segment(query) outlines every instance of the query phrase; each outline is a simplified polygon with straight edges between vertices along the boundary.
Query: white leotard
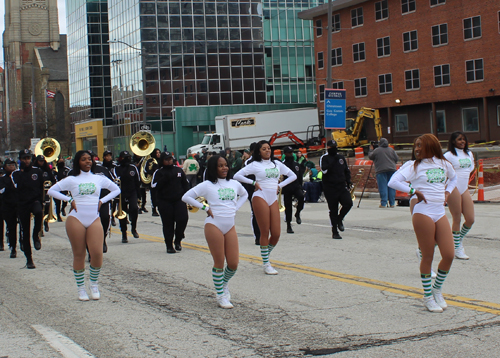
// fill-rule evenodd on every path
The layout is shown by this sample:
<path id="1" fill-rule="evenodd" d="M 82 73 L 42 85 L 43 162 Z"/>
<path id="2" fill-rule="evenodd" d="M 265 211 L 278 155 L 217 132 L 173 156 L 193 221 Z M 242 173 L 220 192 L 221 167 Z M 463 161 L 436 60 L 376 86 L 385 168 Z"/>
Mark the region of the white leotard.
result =
<path id="1" fill-rule="evenodd" d="M 270 189 L 275 190 L 279 187 L 283 187 L 296 180 L 296 175 L 285 165 L 278 160 L 273 161 L 269 160 L 262 160 L 261 162 L 253 161 L 239 171 L 234 175 L 234 179 L 247 184 L 253 184 L 253 181 L 245 176 L 251 175 L 255 175 L 256 181 L 262 189 Z M 279 184 L 278 183 L 280 175 L 284 175 L 288 178 Z"/>
<path id="2" fill-rule="evenodd" d="M 455 171 L 457 175 L 457 188 L 460 194 L 463 194 L 468 188 L 470 174 L 474 169 L 474 157 L 471 151 L 467 154 L 461 149 L 455 148 L 457 155 L 455 155 L 449 151 L 444 154 L 445 158 L 452 164 Z"/>
<path id="3" fill-rule="evenodd" d="M 99 217 L 98 208 L 98 204 L 100 200 L 103 204 L 120 194 L 120 188 L 113 182 L 104 176 L 94 174 L 90 172 L 82 172 L 77 176 L 71 176 L 67 177 L 53 185 L 46 194 L 58 200 L 70 201 L 72 198 L 61 193 L 61 191 L 69 191 L 75 202 L 78 211 L 72 210 L 69 215 L 78 219 L 86 229 Z M 111 192 L 101 199 L 99 199 L 101 189 L 107 189 Z"/>

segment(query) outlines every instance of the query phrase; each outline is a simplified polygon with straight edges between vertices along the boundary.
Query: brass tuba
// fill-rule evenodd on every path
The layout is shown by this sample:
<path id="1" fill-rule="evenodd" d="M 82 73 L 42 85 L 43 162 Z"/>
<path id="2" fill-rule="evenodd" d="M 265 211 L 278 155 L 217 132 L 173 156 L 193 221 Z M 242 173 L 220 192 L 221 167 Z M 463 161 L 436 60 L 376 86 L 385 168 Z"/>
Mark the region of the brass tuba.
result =
<path id="1" fill-rule="evenodd" d="M 58 141 L 53 138 L 49 137 L 42 139 L 36 144 L 34 152 L 36 156 L 43 155 L 48 163 L 58 159 L 61 150 L 61 146 Z"/>
<path id="2" fill-rule="evenodd" d="M 127 213 L 122 210 L 122 199 L 121 186 L 121 182 L 119 178 L 117 178 L 116 177 L 115 182 L 120 188 L 120 192 L 118 204 L 118 208 L 113 214 L 113 216 L 120 220 L 124 219 L 127 217 Z"/>
<path id="3" fill-rule="evenodd" d="M 155 146 L 156 142 L 154 136 L 150 132 L 146 131 L 139 131 L 133 135 L 130 139 L 129 145 L 131 150 L 134 154 L 138 156 L 143 157 L 141 165 L 139 170 L 141 179 L 144 184 L 150 184 L 152 180 L 152 175 L 146 174 L 145 171 L 145 167 L 147 162 L 150 157 L 149 153 L 150 154 Z"/>

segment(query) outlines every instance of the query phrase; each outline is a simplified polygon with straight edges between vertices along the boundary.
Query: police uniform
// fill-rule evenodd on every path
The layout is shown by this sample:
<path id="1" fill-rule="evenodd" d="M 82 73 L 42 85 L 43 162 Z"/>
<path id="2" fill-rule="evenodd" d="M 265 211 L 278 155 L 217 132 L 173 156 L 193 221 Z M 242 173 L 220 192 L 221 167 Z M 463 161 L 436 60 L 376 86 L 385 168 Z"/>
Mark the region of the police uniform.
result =
<path id="1" fill-rule="evenodd" d="M 131 154 L 127 151 L 121 151 L 119 158 L 119 165 L 114 168 L 113 169 L 112 173 L 115 178 L 120 179 L 122 210 L 127 212 L 128 214 L 131 225 L 131 230 L 132 234 L 135 238 L 139 238 L 136 228 L 138 215 L 138 197 L 141 183 L 139 173 L 135 165 L 131 164 Z M 120 219 L 120 227 L 122 234 L 122 242 L 124 243 L 128 242 L 127 237 L 127 217 Z"/>
<path id="2" fill-rule="evenodd" d="M 18 202 L 18 215 L 22 236 L 21 240 L 22 244 L 21 248 L 24 252 L 27 262 L 27 268 L 35 268 L 32 258 L 32 253 L 30 239 L 32 236 L 35 249 L 38 250 L 42 247 L 39 236 L 43 218 L 42 205 L 42 199 L 44 188 L 43 171 L 31 165 L 27 166 L 21 161 L 26 157 L 32 157 L 30 150 L 26 149 L 21 151 L 19 155 L 21 162 L 21 169 L 13 172 L 12 177 L 17 194 Z M 30 234 L 30 226 L 31 214 L 34 214 L 34 225 L 33 232 Z"/>
<path id="3" fill-rule="evenodd" d="M 6 225 L 6 230 L 11 251 L 10 258 L 15 258 L 17 255 L 16 249 L 17 243 L 17 194 L 12 177 L 12 173 L 5 173 L 0 179 L 1 207 L 1 214 Z M 4 169 L 7 164 L 14 164 L 16 163 L 8 158 L 4 163 Z M 3 235 L 2 237 L 2 244 L 3 242 Z"/>
<path id="4" fill-rule="evenodd" d="M 335 239 L 342 239 L 337 230 L 344 231 L 343 220 L 351 208 L 353 204 L 350 193 L 348 188 L 352 186 L 351 179 L 351 174 L 345 157 L 337 152 L 337 143 L 331 139 L 327 144 L 328 150 L 320 159 L 320 167 L 323 173 L 322 178 L 323 189 L 329 208 L 329 214 L 332 227 L 332 237 Z M 338 209 L 339 202 L 342 206 L 340 212 Z"/>
<path id="5" fill-rule="evenodd" d="M 289 157 L 285 157 L 283 162 L 289 169 L 293 171 L 297 178 L 295 181 L 286 186 L 282 188 L 282 193 L 284 196 L 285 213 L 285 217 L 287 224 L 287 233 L 293 233 L 291 226 L 293 207 L 293 197 L 295 197 L 298 202 L 295 216 L 297 224 L 301 224 L 300 212 L 303 210 L 304 204 L 304 195 L 302 187 L 303 177 L 304 172 L 303 167 L 298 164 L 294 159 L 293 156 Z M 284 149 L 284 153 L 293 153 L 293 149 L 291 147 L 287 147 Z"/>

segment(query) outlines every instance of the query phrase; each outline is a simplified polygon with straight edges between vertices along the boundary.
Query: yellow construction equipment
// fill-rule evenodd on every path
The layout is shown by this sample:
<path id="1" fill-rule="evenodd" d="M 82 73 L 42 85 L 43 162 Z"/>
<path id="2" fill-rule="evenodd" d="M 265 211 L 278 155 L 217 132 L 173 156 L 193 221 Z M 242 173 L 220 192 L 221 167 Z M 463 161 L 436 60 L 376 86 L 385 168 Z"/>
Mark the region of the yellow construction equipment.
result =
<path id="1" fill-rule="evenodd" d="M 356 119 L 350 121 L 348 120 L 350 124 L 346 130 L 338 130 L 332 131 L 332 138 L 336 141 L 339 148 L 352 147 L 361 146 L 359 145 L 367 144 L 369 140 L 360 140 L 360 135 L 364 124 L 365 118 L 373 119 L 374 121 L 375 129 L 377 137 L 378 142 L 382 136 L 381 120 L 378 109 L 374 109 L 363 107 L 358 111 Z"/>

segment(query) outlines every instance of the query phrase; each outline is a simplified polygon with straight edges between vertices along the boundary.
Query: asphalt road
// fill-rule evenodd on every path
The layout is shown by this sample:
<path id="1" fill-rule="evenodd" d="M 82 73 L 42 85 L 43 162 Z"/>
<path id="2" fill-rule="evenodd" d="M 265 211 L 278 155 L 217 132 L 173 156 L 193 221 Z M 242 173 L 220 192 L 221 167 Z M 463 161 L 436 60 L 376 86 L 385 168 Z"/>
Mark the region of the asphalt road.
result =
<path id="1" fill-rule="evenodd" d="M 476 222 L 464 244 L 470 261 L 456 260 L 443 288 L 449 307 L 444 313 L 434 314 L 426 311 L 421 302 L 422 293 L 415 250 L 416 244 L 408 208 L 379 209 L 377 199 L 362 200 L 360 208 L 354 207 L 345 220 L 344 240 L 332 240 L 325 203 L 306 204 L 302 225 L 294 225 L 295 234 L 287 234 L 283 226 L 281 241 L 270 257 L 278 272 L 278 276 L 265 276 L 250 228 L 249 205 L 244 205 L 237 217 L 241 257 L 239 269 L 230 284 L 234 309 L 224 310 L 217 306 L 211 275 L 212 260 L 203 236 L 204 213 L 191 214 L 182 253 L 167 255 L 162 240 L 160 219 L 147 214 L 139 215 L 140 240 L 129 237 L 129 244 L 122 244 L 120 235 L 114 227 L 100 278 L 101 301 L 78 302 L 71 266 L 72 256 L 63 223 L 54 223 L 42 241 L 42 250 L 34 252 L 35 271 L 26 269 L 24 256 L 10 260 L 8 251 L 0 253 L 0 357 L 294 357 L 332 354 L 336 357 L 402 357 L 499 356 L 500 314 L 499 208 L 498 204 L 476 204 Z"/>

